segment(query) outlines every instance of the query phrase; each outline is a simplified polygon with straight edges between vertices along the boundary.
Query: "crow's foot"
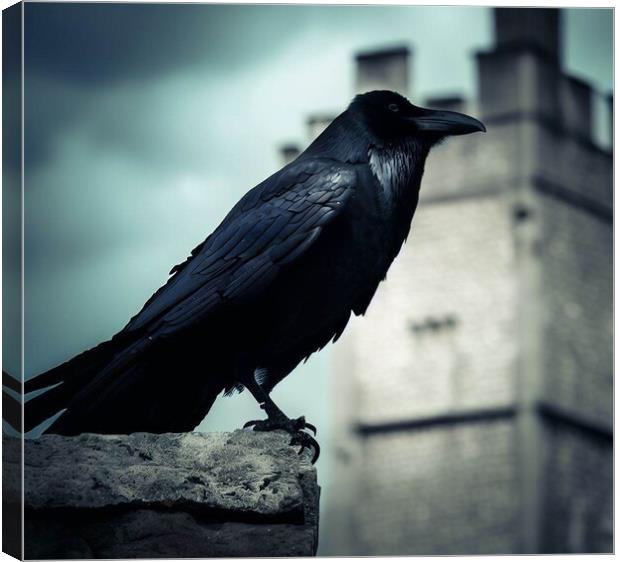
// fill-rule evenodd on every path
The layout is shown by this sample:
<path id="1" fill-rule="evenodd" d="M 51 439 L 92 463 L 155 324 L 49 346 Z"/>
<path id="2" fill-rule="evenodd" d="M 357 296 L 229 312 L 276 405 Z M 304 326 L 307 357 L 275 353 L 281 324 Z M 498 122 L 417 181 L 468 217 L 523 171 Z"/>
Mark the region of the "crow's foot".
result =
<path id="1" fill-rule="evenodd" d="M 316 426 L 306 422 L 304 417 L 302 416 L 296 419 L 291 419 L 284 417 L 272 418 L 268 418 L 264 420 L 252 420 L 244 424 L 244 428 L 252 427 L 256 431 L 268 431 L 283 430 L 291 435 L 290 445 L 301 445 L 298 455 L 303 453 L 304 449 L 313 449 L 312 463 L 314 464 L 318 458 L 320 453 L 320 447 L 318 443 L 310 434 L 303 431 L 309 428 L 316 436 Z"/>
<path id="2" fill-rule="evenodd" d="M 316 439 L 309 434 L 303 431 L 298 431 L 297 433 L 293 434 L 291 438 L 290 445 L 300 445 L 300 449 L 298 454 L 302 454 L 304 449 L 313 450 L 313 455 L 311 461 L 312 465 L 318 460 L 320 453 L 320 447 Z"/>

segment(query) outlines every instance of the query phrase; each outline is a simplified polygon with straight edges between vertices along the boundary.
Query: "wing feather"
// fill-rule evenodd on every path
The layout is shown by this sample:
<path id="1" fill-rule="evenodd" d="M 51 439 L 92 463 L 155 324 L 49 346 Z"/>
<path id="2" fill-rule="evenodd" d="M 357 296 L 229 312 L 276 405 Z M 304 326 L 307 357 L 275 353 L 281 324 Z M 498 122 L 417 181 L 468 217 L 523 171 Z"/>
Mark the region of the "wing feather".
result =
<path id="1" fill-rule="evenodd" d="M 339 215 L 355 188 L 355 171 L 351 166 L 325 159 L 314 159 L 294 163 L 276 174 L 249 192 L 233 209 L 218 228 L 201 244 L 195 248 L 187 260 L 173 269 L 174 276 L 149 299 L 141 311 L 129 322 L 124 331 L 145 330 L 151 339 L 172 334 L 204 319 L 219 306 L 240 303 L 256 297 L 272 283 L 282 269 L 302 256 L 315 242 L 325 227 Z"/>

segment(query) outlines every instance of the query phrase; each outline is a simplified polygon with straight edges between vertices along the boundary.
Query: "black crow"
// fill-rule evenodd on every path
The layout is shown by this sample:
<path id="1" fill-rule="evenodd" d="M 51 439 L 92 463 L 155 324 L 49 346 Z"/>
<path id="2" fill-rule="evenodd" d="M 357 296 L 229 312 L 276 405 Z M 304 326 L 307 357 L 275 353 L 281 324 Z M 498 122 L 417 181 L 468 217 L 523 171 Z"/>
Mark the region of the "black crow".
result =
<path id="1" fill-rule="evenodd" d="M 302 418 L 290 419 L 270 400 L 270 391 L 304 359 L 341 335 L 352 313 L 362 316 L 409 233 L 428 151 L 444 137 L 486 130 L 480 121 L 460 113 L 419 108 L 392 91 L 375 91 L 357 96 L 347 109 L 295 160 L 249 191 L 233 208 L 214 232 L 182 263 L 171 269 L 171 277 L 146 303 L 140 312 L 112 339 L 25 383 L 25 393 L 57 385 L 26 403 L 24 429 L 29 430 L 61 410 L 65 410 L 47 432 L 70 435 L 82 433 L 179 432 L 191 431 L 200 423 L 219 394 L 247 388 L 268 415 L 267 419 L 247 423 L 257 430 L 285 429 L 302 447 L 312 445 L 318 455 L 318 445 L 304 429 L 316 430 Z"/>

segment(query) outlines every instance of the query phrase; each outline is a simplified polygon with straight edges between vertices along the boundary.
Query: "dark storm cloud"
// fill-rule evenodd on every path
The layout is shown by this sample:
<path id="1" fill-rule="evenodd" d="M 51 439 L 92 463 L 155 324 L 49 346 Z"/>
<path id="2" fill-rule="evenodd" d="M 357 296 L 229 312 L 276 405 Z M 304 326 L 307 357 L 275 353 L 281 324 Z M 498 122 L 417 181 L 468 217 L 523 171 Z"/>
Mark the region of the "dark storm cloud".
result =
<path id="1" fill-rule="evenodd" d="M 121 82 L 139 86 L 153 80 L 198 65 L 204 69 L 223 67 L 231 68 L 240 64 L 251 64 L 253 50 L 239 49 L 237 29 L 249 21 L 250 14 L 239 6 L 232 6 L 35 3 L 26 5 L 25 27 L 26 117 L 26 150 L 29 165 L 32 170 L 49 156 L 60 133 L 74 125 L 88 112 L 93 112 L 91 91 L 95 92 Z M 247 39 L 252 26 L 241 35 Z"/>
<path id="2" fill-rule="evenodd" d="M 26 5 L 26 37 L 25 48 L 29 71 L 39 74 L 49 75 L 59 79 L 96 85 L 114 80 L 142 80 L 200 62 L 208 64 L 232 64 L 240 60 L 241 49 L 226 49 L 226 44 L 235 43 L 234 27 L 229 24 L 248 18 L 247 9 L 230 6 L 111 4 L 52 4 L 38 3 Z"/>
<path id="3" fill-rule="evenodd" d="M 229 69 L 237 65 L 252 64 L 260 57 L 268 56 L 280 47 L 282 41 L 297 35 L 316 24 L 330 26 L 328 15 L 330 7 L 300 6 L 161 4 L 70 3 L 32 3 L 26 5 L 25 50 L 28 72 L 46 75 L 59 79 L 95 85 L 116 80 L 142 80 L 196 65 Z M 331 10 L 334 25 L 351 15 L 351 8 L 342 7 Z M 370 16 L 369 8 L 360 8 Z"/>
<path id="4" fill-rule="evenodd" d="M 93 94 L 121 83 L 138 88 L 165 77 L 193 70 L 205 73 L 235 72 L 235 68 L 255 65 L 259 58 L 268 57 L 284 41 L 304 26 L 280 25 L 281 7 L 195 5 L 34 3 L 26 5 L 25 40 L 26 151 L 30 168 L 35 168 L 49 156 L 60 133 L 75 125 L 87 113 L 95 113 Z M 121 110 L 101 127 L 103 135 L 130 137 L 132 132 L 126 126 L 132 119 Z"/>

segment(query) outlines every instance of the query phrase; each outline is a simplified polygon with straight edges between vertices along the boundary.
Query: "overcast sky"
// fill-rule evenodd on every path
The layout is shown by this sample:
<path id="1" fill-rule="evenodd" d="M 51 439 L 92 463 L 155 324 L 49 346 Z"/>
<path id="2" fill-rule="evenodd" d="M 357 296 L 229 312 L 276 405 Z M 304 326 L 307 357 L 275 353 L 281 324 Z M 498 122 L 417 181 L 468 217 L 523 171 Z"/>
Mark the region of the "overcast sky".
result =
<path id="1" fill-rule="evenodd" d="M 305 119 L 312 112 L 338 112 L 345 108 L 353 92 L 353 52 L 402 42 L 414 47 L 412 100 L 419 102 L 429 95 L 476 94 L 473 52 L 492 45 L 492 16 L 488 8 L 449 7 L 239 6 L 79 4 L 26 4 L 26 157 L 26 294 L 26 376 L 32 376 L 113 335 L 164 281 L 171 266 L 182 260 L 217 224 L 239 197 L 281 165 L 276 147 L 287 141 L 306 142 Z M 606 92 L 612 88 L 612 11 L 569 10 L 565 32 L 565 66 Z M 303 414 L 329 434 L 328 349 L 283 382 L 273 396 L 291 416 Z M 212 430 L 239 428 L 245 420 L 262 415 L 247 392 L 231 399 L 220 400 L 201 428 Z"/>

